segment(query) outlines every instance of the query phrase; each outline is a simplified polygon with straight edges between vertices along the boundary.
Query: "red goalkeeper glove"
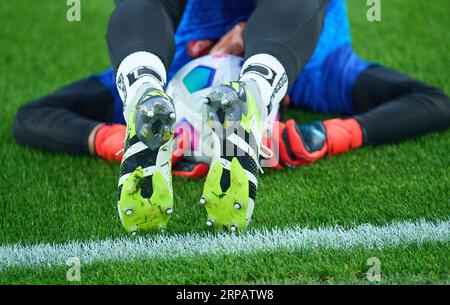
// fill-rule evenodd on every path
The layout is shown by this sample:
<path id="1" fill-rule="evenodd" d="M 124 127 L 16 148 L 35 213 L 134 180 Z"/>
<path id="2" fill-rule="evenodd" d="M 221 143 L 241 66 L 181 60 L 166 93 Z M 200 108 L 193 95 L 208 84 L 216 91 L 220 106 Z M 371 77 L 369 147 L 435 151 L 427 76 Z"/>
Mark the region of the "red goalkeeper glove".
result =
<path id="1" fill-rule="evenodd" d="M 334 155 L 346 152 L 352 149 L 361 147 L 363 143 L 363 133 L 360 125 L 356 120 L 352 119 L 335 119 L 323 121 L 318 121 L 303 125 L 296 124 L 294 120 L 288 120 L 286 124 L 278 123 L 278 136 L 273 139 L 278 144 L 280 163 L 289 166 L 297 166 L 310 164 L 327 155 Z"/>
<path id="2" fill-rule="evenodd" d="M 94 144 L 95 150 L 96 155 L 103 159 L 120 163 L 122 159 L 124 146 L 124 141 L 126 130 L 126 126 L 119 124 L 112 124 L 110 125 L 104 125 L 99 128 L 95 136 Z"/>

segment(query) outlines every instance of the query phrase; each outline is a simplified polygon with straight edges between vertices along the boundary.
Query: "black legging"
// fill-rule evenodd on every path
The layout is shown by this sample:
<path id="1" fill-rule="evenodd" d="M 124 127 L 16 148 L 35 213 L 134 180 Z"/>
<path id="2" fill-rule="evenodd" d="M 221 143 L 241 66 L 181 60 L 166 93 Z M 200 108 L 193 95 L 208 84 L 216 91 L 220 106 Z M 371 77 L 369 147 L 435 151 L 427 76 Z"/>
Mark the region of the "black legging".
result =
<path id="1" fill-rule="evenodd" d="M 444 129 L 450 127 L 450 98 L 440 90 L 427 84 L 416 80 L 404 74 L 382 67 L 373 67 L 361 74 L 353 88 L 353 103 L 356 114 L 355 118 L 363 128 L 365 145 L 374 145 L 398 142 L 404 139 L 418 136 L 428 132 Z"/>
<path id="2" fill-rule="evenodd" d="M 89 78 L 74 83 L 64 87 L 49 95 L 30 102 L 18 110 L 13 125 L 13 136 L 19 144 L 52 152 L 62 152 L 76 154 L 89 154 L 88 139 L 91 132 L 98 124 L 111 121 L 114 110 L 114 98 L 108 89 L 95 79 Z"/>
<path id="3" fill-rule="evenodd" d="M 323 26 L 328 0 L 259 0 L 247 23 L 244 37 L 245 51 L 246 58 L 259 53 L 267 53 L 276 57 L 284 66 L 291 84 L 309 60 L 315 49 Z M 124 58 L 135 52 L 144 51 L 157 55 L 163 62 L 167 71 L 171 64 L 175 52 L 174 33 L 181 19 L 186 4 L 186 0 L 121 0 L 110 19 L 108 28 L 107 39 L 113 68 L 115 72 Z"/>

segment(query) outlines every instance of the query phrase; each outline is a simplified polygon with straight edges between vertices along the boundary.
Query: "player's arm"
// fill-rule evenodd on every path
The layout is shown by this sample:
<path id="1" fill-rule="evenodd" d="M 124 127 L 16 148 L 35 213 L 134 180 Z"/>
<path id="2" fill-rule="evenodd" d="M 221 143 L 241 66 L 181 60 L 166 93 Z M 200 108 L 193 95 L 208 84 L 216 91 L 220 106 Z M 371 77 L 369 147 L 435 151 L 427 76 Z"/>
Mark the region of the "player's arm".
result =
<path id="1" fill-rule="evenodd" d="M 246 22 L 241 22 L 237 24 L 222 37 L 213 47 L 210 52 L 210 54 L 230 54 L 238 56 L 242 56 L 244 53 L 244 38 L 243 38 Z"/>

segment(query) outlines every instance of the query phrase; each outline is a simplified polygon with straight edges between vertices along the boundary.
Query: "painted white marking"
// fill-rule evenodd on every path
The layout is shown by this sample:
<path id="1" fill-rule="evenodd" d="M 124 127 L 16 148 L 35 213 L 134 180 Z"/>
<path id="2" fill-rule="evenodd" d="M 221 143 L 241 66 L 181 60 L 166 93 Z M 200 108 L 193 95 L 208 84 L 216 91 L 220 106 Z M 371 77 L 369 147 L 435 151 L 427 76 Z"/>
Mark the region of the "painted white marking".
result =
<path id="1" fill-rule="evenodd" d="M 353 228 L 347 229 L 337 226 L 333 227 L 312 229 L 296 227 L 283 229 L 265 229 L 248 231 L 238 235 L 222 233 L 218 234 L 193 234 L 166 236 L 159 235 L 148 238 L 138 237 L 79 242 L 75 241 L 64 244 L 8 245 L 0 245 L 0 270 L 16 267 L 26 267 L 55 266 L 64 265 L 68 257 L 79 257 L 82 264 L 106 261 L 128 261 L 145 258 L 162 259 L 185 257 L 197 257 L 201 255 L 224 255 L 234 253 L 251 253 L 269 251 L 280 249 L 294 250 L 299 249 L 315 249 L 319 248 L 341 250 L 350 250 L 355 247 L 362 247 L 368 249 L 378 249 L 410 244 L 418 244 L 430 241 L 450 242 L 450 224 L 450 220 L 432 223 L 423 220 L 414 222 L 397 222 L 380 227 L 369 224 L 364 224 Z"/>

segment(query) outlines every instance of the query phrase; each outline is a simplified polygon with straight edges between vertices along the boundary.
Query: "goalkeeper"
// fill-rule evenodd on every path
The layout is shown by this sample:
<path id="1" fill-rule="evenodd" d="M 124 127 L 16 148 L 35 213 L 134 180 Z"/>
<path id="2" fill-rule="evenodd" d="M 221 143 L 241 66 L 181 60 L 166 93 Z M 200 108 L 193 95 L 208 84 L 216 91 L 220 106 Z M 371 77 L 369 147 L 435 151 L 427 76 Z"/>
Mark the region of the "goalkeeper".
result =
<path id="1" fill-rule="evenodd" d="M 327 155 L 333 155 L 363 146 L 397 142 L 407 138 L 448 127 L 450 123 L 450 103 L 448 97 L 438 89 L 381 66 L 361 60 L 352 52 L 345 2 L 341 0 L 319 1 L 305 1 L 304 11 L 283 9 L 277 4 L 275 8 L 263 1 L 255 8 L 251 1 L 228 1 L 217 10 L 204 7 L 210 5 L 199 1 L 189 1 L 186 8 L 168 0 L 161 8 L 157 2 L 140 0 L 123 2 L 112 16 L 109 33 L 109 43 L 115 71 L 123 64 L 131 66 L 123 74 L 135 76 L 135 82 L 152 83 L 150 90 L 131 102 L 129 112 L 136 111 L 138 105 L 148 101 L 146 94 L 167 106 L 158 115 L 167 114 L 166 131 L 172 132 L 171 102 L 163 93 L 164 79 L 169 78 L 184 64 L 192 58 L 206 53 L 212 48 L 213 52 L 245 53 L 247 61 L 235 96 L 228 91 L 236 90 L 233 85 L 222 88 L 213 96 L 206 97 L 214 104 L 216 99 L 222 103 L 225 95 L 236 100 L 243 99 L 248 94 L 259 96 L 255 104 L 260 112 L 267 116 L 287 92 L 292 106 L 306 108 L 313 111 L 333 113 L 350 117 L 298 125 L 292 120 L 279 124 L 280 133 L 273 139 L 279 144 L 281 165 L 295 166 L 311 163 Z M 18 113 L 14 126 L 14 134 L 17 141 L 22 144 L 54 151 L 96 154 L 105 159 L 115 159 L 115 153 L 123 147 L 124 127 L 104 123 L 123 123 L 121 100 L 136 98 L 138 89 L 127 85 L 118 73 L 107 72 L 78 82 L 23 107 Z M 256 196 L 256 171 L 248 165 L 253 162 L 249 156 L 232 161 L 234 156 L 219 156 L 221 168 L 210 173 L 201 202 L 209 206 L 222 204 L 207 189 L 208 184 L 219 183 L 225 199 L 231 186 L 230 167 L 246 175 L 247 186 L 244 191 L 246 198 L 231 198 L 232 207 L 244 212 L 244 222 L 236 215 L 229 219 L 222 220 L 211 207 L 208 223 L 232 228 L 244 228 L 251 215 L 250 207 Z M 172 207 L 169 175 L 158 167 L 155 161 L 166 142 L 160 141 L 161 146 L 149 150 L 142 165 L 136 158 L 122 173 L 122 185 L 130 177 L 142 180 L 139 198 L 119 196 L 122 202 L 151 200 L 155 186 L 160 187 L 169 194 L 168 198 L 155 198 L 156 205 L 169 213 Z M 264 40 L 260 31 L 256 29 L 269 12 L 300 20 L 309 20 L 297 31 L 305 36 L 291 42 L 258 45 L 258 40 Z M 167 18 L 152 39 L 161 50 L 147 50 L 148 45 L 134 42 L 129 38 L 139 36 L 139 29 L 131 29 L 127 35 L 123 32 L 134 25 L 122 24 L 132 19 L 120 15 L 130 14 L 139 21 L 141 10 L 155 5 L 152 11 L 162 10 L 163 14 L 154 18 Z M 260 138 L 250 132 L 253 143 L 246 143 L 259 155 Z M 161 32 L 166 39 L 176 27 L 176 49 L 170 42 L 162 43 Z M 210 15 L 203 18 L 199 11 L 219 14 L 225 8 L 229 14 L 222 19 Z M 278 24 L 276 37 L 287 38 L 282 34 L 291 29 L 292 24 L 286 21 L 290 28 Z M 136 210 L 122 208 L 122 219 L 133 216 Z M 249 19 L 246 32 L 246 49 L 243 48 L 243 22 Z M 157 215 L 162 219 L 148 227 L 164 225 L 168 218 L 163 215 Z M 129 231 L 140 230 L 132 220 L 125 225 Z M 152 18 L 143 15 L 139 28 L 143 28 Z M 137 169 L 155 166 L 155 171 L 145 173 Z M 139 142 L 147 143 L 145 138 L 137 138 L 128 148 Z M 135 58 L 125 61 L 127 56 L 143 56 L 148 59 Z M 113 80 L 115 75 L 121 90 L 117 91 Z M 152 181 L 152 176 L 157 172 L 159 182 Z M 212 26 L 205 21 L 219 21 Z M 151 96 L 155 89 L 162 93 Z M 277 22 L 275 17 L 267 26 Z M 175 51 L 173 63 L 170 55 Z M 223 177 L 217 174 L 220 170 L 224 173 Z M 145 30 L 145 37 L 152 36 Z M 289 83 L 282 83 L 285 76 Z M 293 42 L 295 53 L 291 54 Z M 125 159 L 134 155 L 130 152 Z M 179 24 L 184 9 L 184 17 Z"/>

